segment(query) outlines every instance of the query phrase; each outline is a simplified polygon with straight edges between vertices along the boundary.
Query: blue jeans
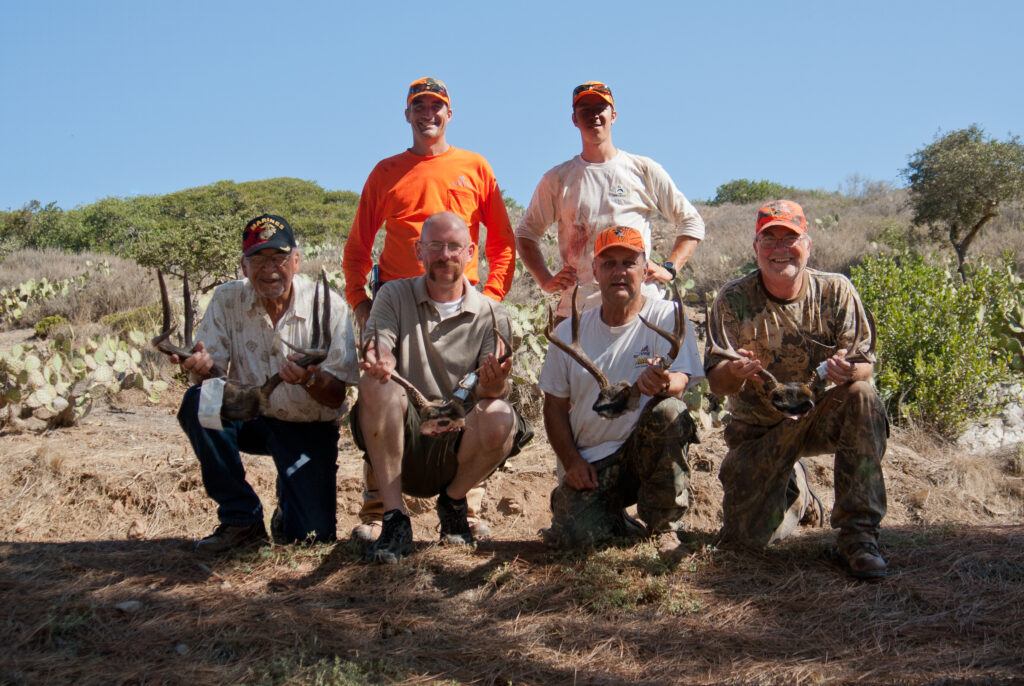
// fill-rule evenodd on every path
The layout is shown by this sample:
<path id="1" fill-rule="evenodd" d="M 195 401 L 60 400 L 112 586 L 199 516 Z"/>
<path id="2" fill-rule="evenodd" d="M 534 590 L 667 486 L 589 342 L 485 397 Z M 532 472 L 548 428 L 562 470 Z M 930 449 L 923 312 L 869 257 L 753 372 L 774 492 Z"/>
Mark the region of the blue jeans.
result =
<path id="1" fill-rule="evenodd" d="M 199 424 L 198 415 L 200 388 L 197 384 L 186 391 L 178 415 L 179 422 L 190 441 L 201 466 L 202 479 L 207 493 L 218 505 L 218 517 L 223 524 L 245 526 L 263 521 L 263 510 L 259 498 L 246 480 L 240 452 L 272 456 L 278 473 L 277 493 L 281 532 L 287 541 L 305 541 L 311 533 L 317 541 L 333 541 L 336 537 L 336 481 L 339 429 L 335 422 L 290 422 L 263 416 L 251 421 L 225 421 L 222 431 L 206 429 Z"/>

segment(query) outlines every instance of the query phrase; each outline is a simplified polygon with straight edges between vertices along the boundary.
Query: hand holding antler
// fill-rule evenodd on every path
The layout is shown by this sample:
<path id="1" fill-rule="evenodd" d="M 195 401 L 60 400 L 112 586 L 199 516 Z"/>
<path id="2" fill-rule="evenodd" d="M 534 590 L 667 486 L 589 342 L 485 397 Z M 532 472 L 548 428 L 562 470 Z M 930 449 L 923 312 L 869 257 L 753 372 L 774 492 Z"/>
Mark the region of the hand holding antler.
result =
<path id="1" fill-rule="evenodd" d="M 386 383 L 390 380 L 398 362 L 389 348 L 379 345 L 379 337 L 375 335 L 368 338 L 363 347 L 363 358 L 360 366 L 365 373 L 377 379 L 382 383 Z"/>
<path id="2" fill-rule="evenodd" d="M 504 397 L 507 388 L 507 380 L 510 375 L 513 363 L 511 355 L 506 355 L 508 351 L 506 344 L 502 336 L 499 333 L 496 337 L 496 352 L 487 355 L 479 369 L 479 380 L 476 391 L 478 399 Z"/>
<path id="3" fill-rule="evenodd" d="M 741 348 L 736 351 L 739 356 L 724 363 L 723 368 L 736 380 L 738 385 L 742 385 L 742 383 L 749 380 L 758 385 L 764 384 L 763 374 L 765 370 L 761 362 L 756 357 L 753 352 Z"/>
<path id="4" fill-rule="evenodd" d="M 195 344 L 191 355 L 183 359 L 179 355 L 175 354 L 169 355 L 170 359 L 173 363 L 180 364 L 183 370 L 203 378 L 213 376 L 212 371 L 215 367 L 215 363 L 212 357 L 205 349 L 204 344 L 200 341 Z"/>

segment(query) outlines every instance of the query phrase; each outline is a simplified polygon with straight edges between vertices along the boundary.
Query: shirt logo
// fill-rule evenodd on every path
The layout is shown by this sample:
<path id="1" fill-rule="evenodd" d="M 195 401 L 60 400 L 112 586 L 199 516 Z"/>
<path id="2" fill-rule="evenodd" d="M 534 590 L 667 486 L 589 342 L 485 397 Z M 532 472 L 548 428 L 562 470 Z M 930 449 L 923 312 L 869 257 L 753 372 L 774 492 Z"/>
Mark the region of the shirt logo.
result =
<path id="1" fill-rule="evenodd" d="M 638 368 L 648 366 L 651 355 L 650 347 L 646 344 L 638 353 L 634 355 L 634 367 Z"/>
<path id="2" fill-rule="evenodd" d="M 472 186 L 468 180 L 464 175 L 460 175 L 452 184 L 452 187 L 456 187 L 463 188 L 472 189 Z"/>

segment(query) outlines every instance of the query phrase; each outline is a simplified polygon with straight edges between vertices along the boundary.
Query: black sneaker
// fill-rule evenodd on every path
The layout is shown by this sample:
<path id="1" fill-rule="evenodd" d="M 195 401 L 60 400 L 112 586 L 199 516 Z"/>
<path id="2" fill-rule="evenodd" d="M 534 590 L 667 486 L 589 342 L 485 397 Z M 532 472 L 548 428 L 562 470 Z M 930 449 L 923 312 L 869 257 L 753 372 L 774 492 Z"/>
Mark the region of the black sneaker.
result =
<path id="1" fill-rule="evenodd" d="M 387 511 L 383 516 L 381 534 L 377 539 L 367 550 L 365 556 L 366 560 L 372 562 L 381 562 L 391 564 L 397 563 L 401 558 L 410 554 L 413 550 L 413 536 L 411 522 L 408 516 L 398 509 Z"/>
<path id="2" fill-rule="evenodd" d="M 194 546 L 195 552 L 203 554 L 212 555 L 253 547 L 258 547 L 268 542 L 268 536 L 263 522 L 259 521 L 250 525 L 240 526 L 229 525 L 223 523 L 219 524 L 211 534 L 196 542 Z"/>
<path id="3" fill-rule="evenodd" d="M 466 499 L 454 500 L 447 495 L 446 491 L 442 491 L 437 500 L 436 509 L 440 523 L 440 540 L 441 544 L 474 545 L 474 538 L 467 517 L 468 507 Z"/>

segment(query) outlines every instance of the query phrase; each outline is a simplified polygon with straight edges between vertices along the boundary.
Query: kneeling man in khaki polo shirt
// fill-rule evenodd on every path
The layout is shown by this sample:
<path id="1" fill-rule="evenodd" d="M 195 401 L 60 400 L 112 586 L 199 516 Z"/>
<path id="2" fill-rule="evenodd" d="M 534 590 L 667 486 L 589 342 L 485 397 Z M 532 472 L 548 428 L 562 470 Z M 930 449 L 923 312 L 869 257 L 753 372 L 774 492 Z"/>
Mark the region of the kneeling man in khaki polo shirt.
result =
<path id="1" fill-rule="evenodd" d="M 502 360 L 504 345 L 493 329 L 510 336 L 510 323 L 503 307 L 475 290 L 463 274 L 476 249 L 464 220 L 454 214 L 442 211 L 427 219 L 415 248 L 426 272 L 423 276 L 386 282 L 376 297 L 362 337 L 365 347 L 358 402 L 352 413 L 352 430 L 357 445 L 364 450 L 377 478 L 385 512 L 380 536 L 367 550 L 368 561 L 395 562 L 412 551 L 412 527 L 401 496 L 436 497 L 442 543 L 474 543 L 467 518 L 466 492 L 480 483 L 533 436 L 523 420 L 508 401 L 512 357 Z M 425 423 L 403 387 L 391 377 L 399 374 L 429 401 L 449 400 L 457 387 L 466 386 L 468 394 L 462 402 L 466 412 L 464 421 Z M 474 371 L 479 381 L 471 388 Z"/>

